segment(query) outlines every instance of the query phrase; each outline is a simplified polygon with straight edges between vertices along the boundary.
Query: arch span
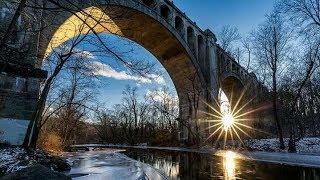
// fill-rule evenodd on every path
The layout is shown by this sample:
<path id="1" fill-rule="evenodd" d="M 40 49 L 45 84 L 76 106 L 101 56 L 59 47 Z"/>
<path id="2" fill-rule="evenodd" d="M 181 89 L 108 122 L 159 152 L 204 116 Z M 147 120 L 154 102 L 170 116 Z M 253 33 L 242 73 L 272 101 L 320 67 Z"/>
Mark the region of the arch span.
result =
<path id="1" fill-rule="evenodd" d="M 28 47 L 28 56 L 13 59 L 17 60 L 5 69 L 6 75 L 0 75 L 1 82 L 9 82 L 10 86 L 4 86 L 0 83 L 0 91 L 4 91 L 0 97 L 5 99 L 5 108 L 0 109 L 0 117 L 30 120 L 39 95 L 40 82 L 46 78 L 46 72 L 40 69 L 44 56 L 60 44 L 75 36 L 80 34 L 92 28 L 98 33 L 110 33 L 124 37 L 136 42 L 152 53 L 166 69 L 174 84 L 179 98 L 180 112 L 180 118 L 188 120 L 188 125 L 195 129 L 195 121 L 190 121 L 201 117 L 197 116 L 197 110 L 206 110 L 203 101 L 214 104 L 214 98 L 218 96 L 218 90 L 221 86 L 230 97 L 232 87 L 236 90 L 235 84 L 249 85 L 253 92 L 258 85 L 257 79 L 243 68 L 220 47 L 216 44 L 217 40 L 213 32 L 208 29 L 203 31 L 170 1 L 166 0 L 53 0 L 36 0 L 37 5 L 45 3 L 45 8 L 38 9 L 26 8 L 27 14 L 34 18 L 26 18 L 26 22 L 36 30 L 41 29 L 41 31 L 28 32 L 21 36 L 27 40 L 22 44 Z M 12 91 L 20 78 L 23 78 L 22 84 L 28 87 L 18 92 Z M 185 129 L 183 137 L 191 138 L 189 129 Z M 82 23 L 83 18 L 88 27 L 73 27 Z M 19 95 L 18 101 L 10 99 L 10 95 L 15 97 Z M 197 103 L 191 103 L 192 99 L 202 99 Z M 161 14 L 161 5 L 166 5 L 163 9 Z M 15 3 L 8 0 L 3 0 L 9 3 Z M 26 106 L 19 106 L 20 102 Z M 65 31 L 59 30 L 66 27 Z M 236 92 L 242 91 L 238 88 Z M 0 3 L 1 8 L 4 3 Z"/>
<path id="2" fill-rule="evenodd" d="M 41 67 L 42 58 L 54 48 L 65 41 L 72 38 L 76 35 L 86 32 L 91 29 L 98 33 L 110 33 L 122 36 L 136 42 L 152 53 L 160 62 L 164 66 L 171 78 L 175 86 L 179 99 L 180 113 L 180 117 L 186 119 L 190 116 L 190 103 L 188 98 L 195 88 L 202 89 L 205 85 L 204 78 L 194 53 L 190 50 L 189 46 L 170 22 L 161 16 L 161 14 L 151 9 L 150 7 L 135 1 L 109 1 L 105 4 L 86 4 L 79 0 L 75 2 L 79 11 L 76 13 L 64 12 L 60 12 L 56 14 L 44 14 L 45 21 L 54 23 L 51 28 L 48 28 L 42 32 L 41 36 L 46 38 L 40 39 L 40 47 L 38 53 L 39 58 L 37 62 L 38 67 Z M 85 27 L 81 26 L 85 23 Z"/>
<path id="3" fill-rule="evenodd" d="M 231 75 L 230 74 L 228 75 L 222 78 L 222 79 L 220 83 L 220 87 L 224 92 L 231 103 L 231 105 L 235 105 L 235 101 L 236 101 L 239 99 L 245 88 L 245 84 L 243 83 L 241 79 L 240 80 L 237 76 Z"/>

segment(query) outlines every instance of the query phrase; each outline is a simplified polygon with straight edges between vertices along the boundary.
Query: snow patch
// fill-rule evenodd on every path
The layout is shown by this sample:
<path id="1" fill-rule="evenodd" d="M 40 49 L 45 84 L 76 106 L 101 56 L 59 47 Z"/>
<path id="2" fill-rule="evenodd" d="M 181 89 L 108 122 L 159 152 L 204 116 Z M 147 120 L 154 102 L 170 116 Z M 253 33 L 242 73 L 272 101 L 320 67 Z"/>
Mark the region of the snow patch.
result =
<path id="1" fill-rule="evenodd" d="M 65 171 L 70 169 L 70 167 L 65 160 L 57 156 L 50 155 L 39 149 L 33 150 L 35 149 L 29 149 L 27 150 L 23 148 L 15 147 L 7 148 L 0 149 L 0 176 L 31 166 L 36 164 L 40 164 L 50 169 L 57 171 Z"/>
<path id="2" fill-rule="evenodd" d="M 271 139 L 259 139 L 245 140 L 245 143 L 247 147 L 251 150 L 258 151 L 273 151 L 277 152 L 281 151 L 279 148 L 279 139 L 275 138 Z M 296 149 L 298 153 L 316 154 L 320 155 L 320 138 L 303 138 L 296 142 Z M 288 151 L 288 146 L 289 138 L 284 138 L 284 142 L 286 147 L 285 151 Z"/>
<path id="3" fill-rule="evenodd" d="M 30 158 L 23 149 L 19 148 L 10 148 L 6 149 L 1 149 L 0 152 L 0 170 L 2 170 L 5 174 L 9 173 L 25 168 L 34 164 L 35 164 L 35 161 Z"/>

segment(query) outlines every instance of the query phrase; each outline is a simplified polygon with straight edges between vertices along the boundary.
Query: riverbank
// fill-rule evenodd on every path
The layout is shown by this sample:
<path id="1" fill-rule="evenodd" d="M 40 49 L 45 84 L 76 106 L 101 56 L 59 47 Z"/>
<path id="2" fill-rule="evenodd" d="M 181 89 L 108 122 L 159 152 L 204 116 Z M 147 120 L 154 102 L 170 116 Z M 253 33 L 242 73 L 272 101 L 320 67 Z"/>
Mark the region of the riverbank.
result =
<path id="1" fill-rule="evenodd" d="M 273 152 L 288 152 L 288 143 L 289 139 L 284 137 L 284 141 L 286 145 L 286 149 L 284 150 L 279 149 L 279 140 L 275 138 L 271 139 L 258 139 L 244 140 L 245 147 L 238 141 L 231 142 L 231 141 L 227 142 L 225 148 L 226 149 L 234 150 L 239 151 L 252 151 Z M 133 146 L 129 145 L 115 144 L 88 144 L 74 145 L 70 148 L 79 148 L 83 147 L 90 148 L 95 149 L 93 148 L 103 147 L 107 148 L 108 147 L 115 148 L 119 147 L 120 148 L 139 148 L 144 149 L 142 148 L 157 149 L 170 150 L 190 152 L 197 152 L 201 153 L 214 152 L 218 150 L 224 150 L 223 146 L 222 141 L 219 146 L 210 145 L 206 145 L 199 148 L 185 147 L 170 147 L 152 146 L 148 146 L 147 143 Z M 303 138 L 296 142 L 297 153 L 302 154 L 320 155 L 320 138 Z"/>
<path id="2" fill-rule="evenodd" d="M 63 159 L 59 156 L 49 154 L 39 149 L 33 150 L 34 149 L 29 149 L 27 150 L 23 148 L 17 147 L 6 147 L 0 149 L 0 177 L 25 168 L 33 166 L 39 164 L 50 169 L 58 172 L 67 171 L 71 168 L 69 164 Z"/>

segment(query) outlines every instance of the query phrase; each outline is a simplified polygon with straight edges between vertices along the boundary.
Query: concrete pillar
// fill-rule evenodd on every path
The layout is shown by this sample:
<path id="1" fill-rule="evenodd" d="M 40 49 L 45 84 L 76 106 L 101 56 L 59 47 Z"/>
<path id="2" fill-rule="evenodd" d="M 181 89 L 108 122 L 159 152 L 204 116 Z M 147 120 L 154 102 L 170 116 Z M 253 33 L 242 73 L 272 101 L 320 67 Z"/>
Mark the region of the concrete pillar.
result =
<path id="1" fill-rule="evenodd" d="M 217 52 L 217 48 L 214 42 L 213 42 L 209 40 L 207 42 L 207 60 L 209 63 L 209 69 L 208 74 L 210 78 L 209 81 L 209 87 L 211 94 L 215 97 L 219 96 L 218 95 L 219 89 L 219 80 L 218 75 L 219 71 L 218 62 Z"/>
<path id="2" fill-rule="evenodd" d="M 0 76 L 0 142 L 6 142 L 15 145 L 21 145 L 23 141 L 25 133 L 38 99 L 39 93 L 40 81 L 46 78 L 46 72 L 39 69 L 35 68 L 35 64 L 37 57 L 38 43 L 40 31 L 42 10 L 34 8 L 29 8 L 25 7 L 21 16 L 16 23 L 16 27 L 20 32 L 11 35 L 16 41 L 7 40 L 5 43 L 17 49 L 14 53 L 2 48 L 0 54 L 10 54 L 12 55 L 3 56 L 7 59 L 1 59 L 0 62 L 1 71 Z M 0 18 L 1 22 L 0 30 L 5 30 L 9 27 L 5 23 L 11 21 Z M 0 3 L 0 10 L 10 5 L 11 1 L 6 1 L 6 6 L 2 3 Z M 28 2 L 30 6 L 36 5 L 31 3 L 42 4 L 42 0 L 35 0 L 37 1 Z M 24 52 L 22 53 L 16 53 L 18 52 Z"/>

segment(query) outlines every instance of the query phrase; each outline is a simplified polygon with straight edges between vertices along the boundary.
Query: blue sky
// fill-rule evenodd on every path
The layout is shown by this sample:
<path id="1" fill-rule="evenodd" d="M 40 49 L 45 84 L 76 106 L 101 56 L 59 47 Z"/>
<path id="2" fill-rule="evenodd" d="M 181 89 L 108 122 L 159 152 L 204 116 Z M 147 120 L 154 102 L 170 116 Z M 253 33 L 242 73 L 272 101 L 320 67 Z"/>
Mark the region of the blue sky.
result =
<path id="1" fill-rule="evenodd" d="M 174 4 L 188 16 L 191 20 L 195 21 L 200 28 L 205 29 L 209 28 L 216 33 L 222 25 L 229 25 L 236 26 L 239 30 L 242 35 L 250 32 L 256 26 L 264 21 L 265 14 L 271 11 L 276 0 L 173 0 Z"/>
<path id="2" fill-rule="evenodd" d="M 107 108 L 121 102 L 122 94 L 123 90 L 129 85 L 133 87 L 138 87 L 140 96 L 146 95 L 148 91 L 158 90 L 165 86 L 169 87 L 172 93 L 176 94 L 176 92 L 173 83 L 168 74 L 164 68 L 154 56 L 147 50 L 138 44 L 133 42 L 131 42 L 135 44 L 133 46 L 130 42 L 128 45 L 128 40 L 123 38 L 107 35 L 102 35 L 107 37 L 110 42 L 116 43 L 115 50 L 120 49 L 120 53 L 130 50 L 124 57 L 126 60 L 131 61 L 142 60 L 147 61 L 151 64 L 155 64 L 153 69 L 158 72 L 148 73 L 149 79 L 139 77 L 139 75 L 133 74 L 121 63 L 113 58 L 107 58 L 99 59 L 99 57 L 95 60 L 102 60 L 102 62 L 109 65 L 113 69 L 117 72 L 110 76 L 110 71 L 103 73 L 104 69 L 100 72 L 102 84 L 99 90 L 99 99 L 106 102 Z M 106 77 L 111 76 L 113 77 Z"/>
<path id="3" fill-rule="evenodd" d="M 222 26 L 227 25 L 236 26 L 241 34 L 244 36 L 259 24 L 263 22 L 265 18 L 265 14 L 272 10 L 275 0 L 203 0 L 199 1 L 193 0 L 174 0 L 174 3 L 181 11 L 185 12 L 190 19 L 196 22 L 198 26 L 204 30 L 208 28 L 215 32 L 219 31 Z M 98 99 L 102 102 L 106 103 L 107 107 L 111 107 L 115 104 L 121 102 L 122 92 L 127 85 L 139 87 L 141 97 L 151 90 L 158 89 L 164 85 L 168 86 L 172 92 L 176 93 L 171 79 L 157 59 L 148 51 L 136 43 L 132 47 L 132 44 L 128 45 L 128 42 L 118 37 L 107 35 L 102 35 L 109 43 L 114 46 L 116 50 L 124 51 L 133 50 L 126 54 L 126 58 L 131 60 L 140 59 L 147 60 L 152 63 L 157 63 L 156 68 L 163 72 L 160 80 L 165 80 L 159 83 L 159 79 L 155 79 L 148 81 L 139 79 L 136 75 L 132 75 L 121 63 L 117 63 L 112 57 L 103 57 L 93 54 L 92 62 L 93 61 L 101 62 L 105 64 L 96 64 L 99 68 L 99 72 L 95 72 L 101 77 Z M 91 46 L 83 45 L 79 49 L 90 51 Z"/>

